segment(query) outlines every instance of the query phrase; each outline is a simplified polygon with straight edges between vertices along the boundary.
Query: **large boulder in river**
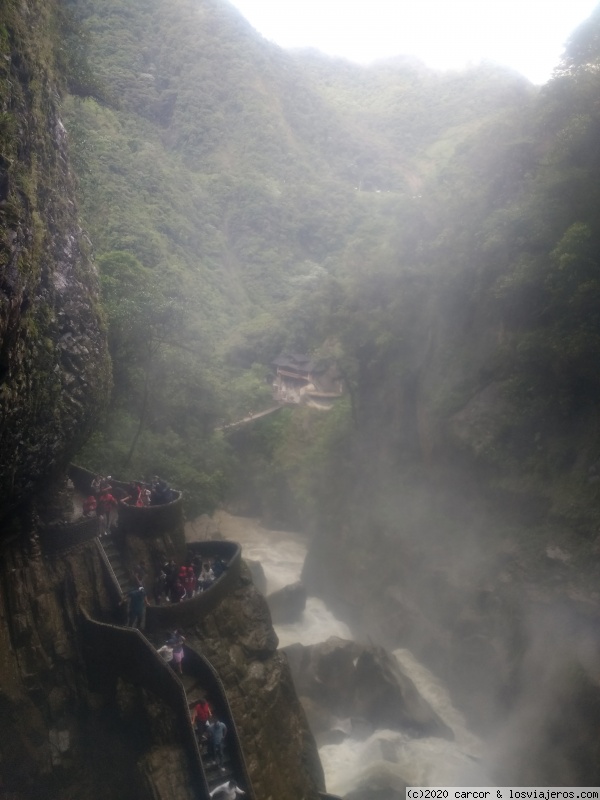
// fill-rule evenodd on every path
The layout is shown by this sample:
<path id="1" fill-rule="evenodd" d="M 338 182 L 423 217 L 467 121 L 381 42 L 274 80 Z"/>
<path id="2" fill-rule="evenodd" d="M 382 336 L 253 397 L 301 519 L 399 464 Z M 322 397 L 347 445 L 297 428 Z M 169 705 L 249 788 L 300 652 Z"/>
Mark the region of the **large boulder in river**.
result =
<path id="1" fill-rule="evenodd" d="M 305 586 L 300 582 L 288 585 L 277 591 L 270 594 L 267 598 L 268 605 L 271 611 L 272 619 L 275 624 L 283 624 L 296 622 L 301 618 L 306 606 L 307 592 Z"/>
<path id="2" fill-rule="evenodd" d="M 294 677 L 296 687 L 311 721 L 318 723 L 316 733 L 338 724 L 340 719 L 351 719 L 377 727 L 410 732 L 411 736 L 436 736 L 452 739 L 453 734 L 451 730 L 420 695 L 411 679 L 403 673 L 395 658 L 382 647 L 367 646 L 330 636 L 326 642 L 306 647 L 296 644 L 285 649 Z M 310 713 L 317 708 L 320 714 Z"/>
<path id="3" fill-rule="evenodd" d="M 245 558 L 245 562 L 249 569 L 255 587 L 261 594 L 266 595 L 267 591 L 267 581 L 261 561 Z"/>

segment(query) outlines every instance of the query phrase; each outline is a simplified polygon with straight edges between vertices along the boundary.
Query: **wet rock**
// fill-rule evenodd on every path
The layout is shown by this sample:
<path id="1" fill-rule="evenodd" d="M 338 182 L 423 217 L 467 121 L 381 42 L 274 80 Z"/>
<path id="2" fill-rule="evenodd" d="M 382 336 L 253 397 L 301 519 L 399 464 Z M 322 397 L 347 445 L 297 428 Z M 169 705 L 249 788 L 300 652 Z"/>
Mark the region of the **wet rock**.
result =
<path id="1" fill-rule="evenodd" d="M 250 559 L 244 559 L 247 565 L 251 574 L 254 585 L 261 594 L 266 595 L 267 589 L 267 583 L 265 574 L 261 562 Z"/>
<path id="2" fill-rule="evenodd" d="M 212 518 L 206 514 L 204 514 L 196 518 L 185 523 L 185 533 L 186 541 L 193 542 L 211 540 L 221 540 L 223 537 L 219 529 L 218 523 Z"/>
<path id="3" fill-rule="evenodd" d="M 452 739 L 454 734 L 419 694 L 413 682 L 403 673 L 393 656 L 383 648 L 367 646 L 333 637 L 326 642 L 308 647 L 296 645 L 286 650 L 299 695 L 311 701 L 305 707 L 311 720 L 318 720 L 321 730 L 327 714 L 330 718 L 329 727 L 335 729 L 334 720 L 359 718 L 365 723 L 394 730 L 407 730 L 416 736 L 436 736 Z"/>
<path id="4" fill-rule="evenodd" d="M 306 587 L 300 582 L 296 582 L 270 594 L 267 598 L 272 617 L 274 623 L 279 624 L 293 623 L 300 620 L 305 609 L 307 596 Z"/>
<path id="5" fill-rule="evenodd" d="M 48 693 L 48 705 L 53 719 L 57 719 L 61 717 L 67 708 L 68 697 L 68 693 L 65 687 L 56 686 Z"/>
<path id="6" fill-rule="evenodd" d="M 301 702 L 308 718 L 311 729 L 315 735 L 320 746 L 326 743 L 333 743 L 327 734 L 335 729 L 335 717 L 321 704 L 309 697 L 305 695 L 300 697 Z M 337 737 L 333 737 L 334 742 L 338 743 L 341 739 Z"/>
<path id="7" fill-rule="evenodd" d="M 193 788 L 194 783 L 189 772 L 186 755 L 182 750 L 174 747 L 159 747 L 149 752 L 141 759 L 138 765 L 141 787 L 147 791 L 148 795 L 158 800 L 195 800 L 197 795 Z"/>
<path id="8" fill-rule="evenodd" d="M 98 281 L 84 242 L 73 201 L 74 187 L 69 166 L 65 131 L 58 114 L 55 72 L 46 61 L 46 45 L 35 41 L 50 25 L 44 23 L 34 33 L 27 17 L 45 19 L 45 5 L 37 0 L 15 6 L 4 21 L 14 38 L 4 37 L 0 46 L 20 53 L 18 65 L 12 57 L 3 68 L 4 109 L 10 108 L 16 126 L 3 139 L 3 155 L 0 164 L 0 200 L 6 204 L 0 215 L 0 256 L 3 266 L 0 282 L 0 380 L 3 389 L 0 398 L 0 492 L 3 498 L 0 517 L 4 517 L 25 498 L 30 499 L 34 490 L 47 484 L 49 473 L 56 473 L 65 466 L 91 430 L 99 412 L 108 398 L 110 383 L 107 344 L 99 309 Z M 27 31 L 27 40 L 20 41 L 20 31 Z"/>

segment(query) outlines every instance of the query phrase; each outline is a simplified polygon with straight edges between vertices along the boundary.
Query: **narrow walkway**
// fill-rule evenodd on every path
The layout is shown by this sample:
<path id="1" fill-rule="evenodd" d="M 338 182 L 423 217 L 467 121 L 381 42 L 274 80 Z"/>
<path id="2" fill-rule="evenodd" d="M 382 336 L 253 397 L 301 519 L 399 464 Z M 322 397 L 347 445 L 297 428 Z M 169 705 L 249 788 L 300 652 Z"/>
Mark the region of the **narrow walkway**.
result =
<path id="1" fill-rule="evenodd" d="M 199 751 L 207 782 L 211 791 L 218 785 L 229 780 L 236 780 L 229 744 L 231 734 L 229 730 L 224 740 L 222 749 L 223 753 L 223 766 L 221 770 L 210 756 L 207 737 L 197 737 Z M 184 673 L 181 679 L 186 695 L 190 712 L 200 699 L 206 699 L 212 708 L 211 699 L 197 676 L 191 674 L 184 657 L 183 665 Z"/>
<path id="2" fill-rule="evenodd" d="M 122 557 L 114 540 L 111 535 L 107 535 L 98 540 L 109 562 L 120 590 L 123 595 L 136 587 L 130 572 L 123 564 Z"/>
<path id="3" fill-rule="evenodd" d="M 250 414 L 243 418 L 234 422 L 221 426 L 215 428 L 215 430 L 229 430 L 254 421 L 280 410 L 281 408 L 285 407 L 282 403 L 260 412 Z"/>
<path id="4" fill-rule="evenodd" d="M 188 717 L 186 726 L 196 741 L 195 753 L 209 791 L 229 780 L 233 780 L 246 791 L 249 800 L 254 798 L 235 726 L 222 684 L 217 674 L 208 661 L 191 648 L 185 647 L 185 654 L 182 664 L 183 674 L 179 675 L 159 657 L 157 650 L 164 642 L 167 632 L 151 634 L 149 639 L 140 630 L 117 625 L 103 627 L 134 633 L 153 651 L 148 656 L 154 655 L 163 671 L 166 667 L 168 673 L 182 688 L 185 695 Z M 195 733 L 191 724 L 191 711 L 201 697 L 207 700 L 216 718 L 225 723 L 228 729 L 222 746 L 223 766 L 219 767 L 210 757 L 207 737 Z M 129 590 L 135 587 L 133 576 L 124 565 L 119 549 L 112 536 L 108 535 L 96 540 L 112 582 L 119 595 L 126 595 Z M 131 659 L 130 664 L 136 663 L 136 659 Z"/>

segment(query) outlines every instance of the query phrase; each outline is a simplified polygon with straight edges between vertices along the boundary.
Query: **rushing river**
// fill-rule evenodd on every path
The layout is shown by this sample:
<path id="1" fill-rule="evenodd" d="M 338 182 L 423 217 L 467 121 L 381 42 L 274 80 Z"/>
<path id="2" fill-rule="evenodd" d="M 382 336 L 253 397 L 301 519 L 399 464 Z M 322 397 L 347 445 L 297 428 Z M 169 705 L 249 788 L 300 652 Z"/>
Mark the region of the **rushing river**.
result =
<path id="1" fill-rule="evenodd" d="M 413 738 L 400 732 L 380 729 L 363 738 L 349 737 L 339 744 L 322 746 L 319 751 L 325 774 L 328 792 L 342 796 L 359 787 L 366 794 L 369 788 L 374 792 L 390 787 L 400 792 L 405 785 L 475 785 L 480 786 L 492 784 L 479 765 L 481 742 L 468 731 L 461 715 L 454 707 L 444 686 L 406 650 L 400 648 L 393 652 L 403 672 L 411 678 L 421 695 L 454 732 L 454 742 L 437 737 Z M 306 553 L 306 540 L 297 534 L 266 529 L 255 520 L 218 512 L 218 521 L 222 535 L 242 544 L 244 557 L 261 562 L 267 582 L 267 594 L 299 580 Z M 320 599 L 309 596 L 303 617 L 298 623 L 274 626 L 282 647 L 297 642 L 305 645 L 316 644 L 334 636 L 349 639 L 354 637 L 349 627 L 334 616 Z"/>

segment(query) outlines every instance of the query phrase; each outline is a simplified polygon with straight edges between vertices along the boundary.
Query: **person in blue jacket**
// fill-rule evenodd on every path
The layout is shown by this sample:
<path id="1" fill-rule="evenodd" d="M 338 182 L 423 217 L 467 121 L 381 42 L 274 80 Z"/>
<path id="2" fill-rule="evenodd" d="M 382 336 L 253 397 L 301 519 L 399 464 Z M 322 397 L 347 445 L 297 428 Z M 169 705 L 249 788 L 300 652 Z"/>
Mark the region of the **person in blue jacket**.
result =
<path id="1" fill-rule="evenodd" d="M 209 754 L 214 759 L 216 764 L 222 769 L 224 760 L 223 749 L 224 740 L 227 733 L 227 728 L 225 724 L 212 715 L 207 722 L 206 726 L 209 736 Z"/>

